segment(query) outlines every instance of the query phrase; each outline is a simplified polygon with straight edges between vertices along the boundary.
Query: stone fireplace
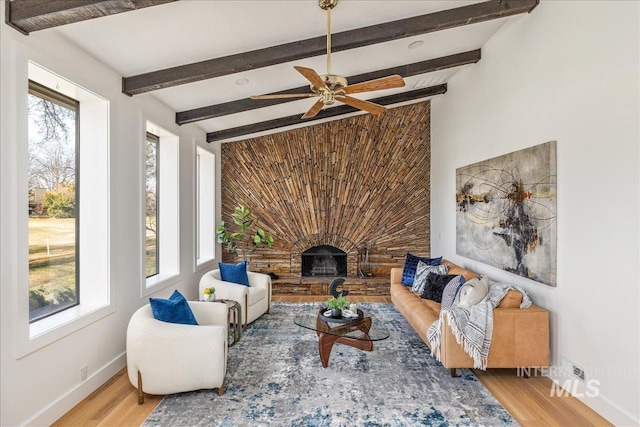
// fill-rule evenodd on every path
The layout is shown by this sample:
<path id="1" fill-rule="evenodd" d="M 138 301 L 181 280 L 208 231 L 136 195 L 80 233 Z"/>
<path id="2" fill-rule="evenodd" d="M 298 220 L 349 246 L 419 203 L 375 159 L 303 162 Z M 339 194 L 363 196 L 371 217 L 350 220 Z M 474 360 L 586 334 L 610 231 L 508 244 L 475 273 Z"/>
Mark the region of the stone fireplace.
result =
<path id="1" fill-rule="evenodd" d="M 347 253 L 335 247 L 328 245 L 322 245 L 308 249 L 301 254 L 302 262 L 302 276 L 321 276 L 338 277 L 347 275 Z"/>
<path id="2" fill-rule="evenodd" d="M 251 208 L 256 225 L 274 237 L 275 241 L 271 247 L 257 249 L 251 254 L 251 271 L 271 272 L 280 276 L 274 283 L 274 293 L 325 295 L 332 276 L 345 278 L 351 293 L 374 294 L 376 285 L 388 289 L 390 268 L 402 266 L 407 252 L 423 255 L 429 254 L 430 231 L 430 106 L 428 101 L 391 109 L 379 117 L 362 115 L 245 140 L 225 143 L 221 145 L 221 162 L 222 220 L 231 221 L 230 214 L 238 204 L 246 204 Z M 238 258 L 224 251 L 223 262 L 237 262 Z"/>

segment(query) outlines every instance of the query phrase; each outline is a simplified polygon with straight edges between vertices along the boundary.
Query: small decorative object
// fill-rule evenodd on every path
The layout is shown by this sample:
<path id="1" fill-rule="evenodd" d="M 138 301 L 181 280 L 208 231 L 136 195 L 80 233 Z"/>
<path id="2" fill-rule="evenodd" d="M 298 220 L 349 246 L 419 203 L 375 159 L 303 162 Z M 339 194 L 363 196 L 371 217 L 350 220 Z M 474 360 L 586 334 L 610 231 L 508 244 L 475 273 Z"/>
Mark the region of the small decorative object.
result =
<path id="1" fill-rule="evenodd" d="M 210 288 L 205 288 L 203 291 L 203 300 L 206 301 L 214 301 L 215 299 L 215 288 L 213 287 L 208 287 Z"/>
<path id="2" fill-rule="evenodd" d="M 343 284 L 345 280 L 341 278 L 338 278 L 333 280 L 330 284 L 329 289 L 329 293 L 335 298 L 336 298 L 341 295 L 345 297 L 349 292 L 348 290 L 344 290 L 338 291 L 337 288 Z"/>
<path id="3" fill-rule="evenodd" d="M 331 309 L 331 317 L 342 317 L 342 310 L 346 309 L 349 305 L 349 303 L 345 296 L 341 292 L 337 297 L 333 296 L 326 303 L 326 307 Z"/>
<path id="4" fill-rule="evenodd" d="M 351 303 L 349 306 L 349 310 L 353 313 L 356 313 L 357 315 L 357 304 L 355 303 Z"/>

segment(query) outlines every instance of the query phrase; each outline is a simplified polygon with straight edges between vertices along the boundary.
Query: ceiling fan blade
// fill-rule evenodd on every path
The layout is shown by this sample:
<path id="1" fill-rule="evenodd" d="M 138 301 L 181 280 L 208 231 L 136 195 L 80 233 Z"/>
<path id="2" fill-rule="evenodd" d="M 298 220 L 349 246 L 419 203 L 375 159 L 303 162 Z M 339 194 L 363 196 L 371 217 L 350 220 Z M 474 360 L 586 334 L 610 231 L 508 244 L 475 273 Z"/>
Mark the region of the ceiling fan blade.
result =
<path id="1" fill-rule="evenodd" d="M 355 84 L 353 85 L 349 85 L 343 89 L 347 94 L 371 91 L 394 88 L 404 87 L 405 83 L 402 77 L 398 75 L 392 75 L 387 77 L 377 79 Z"/>
<path id="2" fill-rule="evenodd" d="M 324 80 L 312 69 L 298 66 L 293 67 L 318 89 L 322 88 L 329 89 Z"/>
<path id="3" fill-rule="evenodd" d="M 302 116 L 302 119 L 310 118 L 316 116 L 319 112 L 324 106 L 324 103 L 322 99 L 320 99 L 314 103 L 312 107 Z"/>
<path id="4" fill-rule="evenodd" d="M 274 99 L 297 98 L 304 98 L 318 96 L 318 95 L 312 93 L 309 93 L 305 94 L 271 94 L 251 96 L 250 98 L 255 100 L 266 99 Z"/>
<path id="5" fill-rule="evenodd" d="M 368 101 L 362 100 L 348 96 L 340 95 L 336 95 L 336 99 L 346 104 L 351 106 L 368 112 L 375 115 L 378 115 L 384 112 L 388 108 Z"/>

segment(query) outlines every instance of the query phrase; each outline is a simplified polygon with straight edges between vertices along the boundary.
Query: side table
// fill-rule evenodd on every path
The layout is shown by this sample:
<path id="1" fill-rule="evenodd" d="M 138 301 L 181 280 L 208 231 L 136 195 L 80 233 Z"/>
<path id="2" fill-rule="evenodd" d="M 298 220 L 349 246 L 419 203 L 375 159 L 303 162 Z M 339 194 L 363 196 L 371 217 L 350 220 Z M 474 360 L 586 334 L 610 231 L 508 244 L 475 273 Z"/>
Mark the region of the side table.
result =
<path id="1" fill-rule="evenodd" d="M 228 314 L 229 323 L 228 336 L 228 346 L 230 347 L 236 344 L 240 339 L 242 335 L 242 317 L 241 308 L 240 304 L 236 301 L 227 299 L 218 299 L 214 302 L 226 303 L 229 309 Z"/>

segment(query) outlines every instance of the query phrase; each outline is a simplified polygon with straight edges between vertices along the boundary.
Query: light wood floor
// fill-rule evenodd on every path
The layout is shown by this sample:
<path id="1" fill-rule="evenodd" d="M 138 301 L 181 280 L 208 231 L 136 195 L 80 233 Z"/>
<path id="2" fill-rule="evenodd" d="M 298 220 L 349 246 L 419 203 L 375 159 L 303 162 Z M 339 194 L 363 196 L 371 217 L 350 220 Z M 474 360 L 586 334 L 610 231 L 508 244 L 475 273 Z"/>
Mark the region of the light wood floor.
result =
<path id="1" fill-rule="evenodd" d="M 493 369 L 486 371 L 474 371 L 477 377 L 496 397 L 523 427 L 554 426 L 608 426 L 612 425 L 577 399 L 572 397 L 550 397 L 551 380 L 542 376 L 526 378 L 518 377 L 515 370 L 499 369 Z M 53 426 L 139 426 L 161 400 L 162 396 L 146 395 L 144 405 L 137 405 L 137 390 L 129 383 L 125 368 L 57 421 Z M 273 301 L 288 302 L 319 302 L 327 300 L 328 296 L 274 296 Z M 389 297 L 349 297 L 356 302 L 391 302 Z"/>

